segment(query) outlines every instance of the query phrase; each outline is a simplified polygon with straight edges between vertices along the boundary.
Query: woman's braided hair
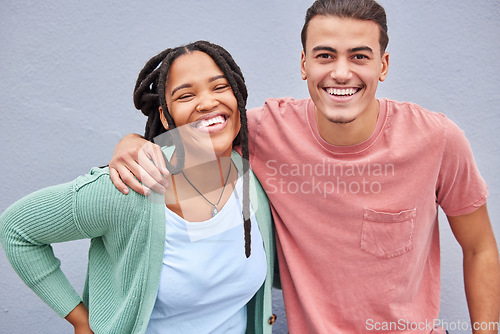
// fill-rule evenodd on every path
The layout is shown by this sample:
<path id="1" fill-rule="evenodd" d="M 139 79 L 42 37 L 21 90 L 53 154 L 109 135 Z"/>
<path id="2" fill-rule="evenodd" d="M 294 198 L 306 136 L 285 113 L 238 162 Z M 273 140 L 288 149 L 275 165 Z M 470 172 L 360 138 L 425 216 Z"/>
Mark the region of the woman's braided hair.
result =
<path id="1" fill-rule="evenodd" d="M 249 258 L 251 250 L 251 241 L 249 168 L 248 130 L 246 112 L 247 90 L 242 72 L 228 51 L 218 45 L 205 41 L 199 41 L 183 46 L 164 50 L 149 60 L 139 74 L 134 90 L 134 106 L 148 117 L 144 137 L 150 141 L 161 134 L 167 131 L 162 125 L 158 109 L 161 105 L 170 129 L 174 129 L 176 125 L 166 105 L 165 86 L 168 73 L 174 60 L 183 55 L 198 51 L 204 52 L 211 57 L 223 73 L 236 97 L 241 120 L 241 129 L 233 142 L 233 146 L 241 145 L 243 165 L 243 209 L 245 244 L 245 255 Z"/>

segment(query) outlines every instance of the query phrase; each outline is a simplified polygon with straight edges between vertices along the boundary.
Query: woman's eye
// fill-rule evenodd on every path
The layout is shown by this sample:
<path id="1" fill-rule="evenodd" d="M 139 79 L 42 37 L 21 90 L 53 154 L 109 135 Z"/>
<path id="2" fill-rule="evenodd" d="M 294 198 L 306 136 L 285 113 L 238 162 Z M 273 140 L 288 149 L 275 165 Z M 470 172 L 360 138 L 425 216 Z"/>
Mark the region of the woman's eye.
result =
<path id="1" fill-rule="evenodd" d="M 222 91 L 225 90 L 230 87 L 229 84 L 223 84 L 221 85 L 217 85 L 214 90 L 218 91 Z"/>
<path id="2" fill-rule="evenodd" d="M 177 99 L 178 100 L 185 100 L 190 98 L 194 95 L 190 94 L 184 94 L 180 95 Z"/>

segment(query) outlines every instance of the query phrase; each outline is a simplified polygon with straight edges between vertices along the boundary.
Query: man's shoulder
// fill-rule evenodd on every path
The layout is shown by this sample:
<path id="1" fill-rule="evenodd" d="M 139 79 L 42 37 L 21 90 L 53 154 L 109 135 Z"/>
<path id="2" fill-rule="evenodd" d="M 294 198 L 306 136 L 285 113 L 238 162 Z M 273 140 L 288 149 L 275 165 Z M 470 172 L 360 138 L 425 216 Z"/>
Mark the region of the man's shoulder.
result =
<path id="1" fill-rule="evenodd" d="M 257 114 L 264 112 L 272 112 L 278 110 L 301 110 L 307 107 L 309 103 L 312 103 L 312 100 L 309 98 L 297 99 L 289 97 L 284 97 L 280 98 L 267 98 L 263 106 L 258 107 L 250 109 L 248 113 Z"/>
<path id="2" fill-rule="evenodd" d="M 313 102 L 310 98 L 296 99 L 289 97 L 284 97 L 282 98 L 272 98 L 266 99 L 265 104 L 260 107 L 254 108 L 248 111 L 249 124 L 253 125 L 253 123 L 259 124 L 263 119 L 270 118 L 282 121 L 290 121 L 294 119 L 298 116 L 302 119 L 308 108 Z"/>
<path id="3" fill-rule="evenodd" d="M 313 99 L 309 98 L 306 98 L 298 99 L 290 97 L 282 97 L 280 98 L 270 98 L 266 99 L 265 104 L 266 105 L 281 107 L 294 107 L 307 105 Z"/>
<path id="4" fill-rule="evenodd" d="M 447 126 L 450 121 L 446 116 L 446 115 L 440 112 L 432 111 L 414 102 L 403 101 L 399 101 L 392 99 L 384 98 L 379 100 L 381 103 L 386 105 L 387 114 L 389 118 L 397 119 L 399 122 L 422 123 L 428 126 L 436 126 L 438 127 Z"/>
<path id="5" fill-rule="evenodd" d="M 464 137 L 464 132 L 456 123 L 441 112 L 432 111 L 412 102 L 403 102 L 387 99 L 380 99 L 381 105 L 385 102 L 387 110 L 387 124 L 386 128 L 404 134 L 411 134 L 412 139 L 422 142 L 434 141 L 435 143 L 440 142 L 444 143 L 456 141 L 457 142 L 463 142 L 460 138 Z"/>

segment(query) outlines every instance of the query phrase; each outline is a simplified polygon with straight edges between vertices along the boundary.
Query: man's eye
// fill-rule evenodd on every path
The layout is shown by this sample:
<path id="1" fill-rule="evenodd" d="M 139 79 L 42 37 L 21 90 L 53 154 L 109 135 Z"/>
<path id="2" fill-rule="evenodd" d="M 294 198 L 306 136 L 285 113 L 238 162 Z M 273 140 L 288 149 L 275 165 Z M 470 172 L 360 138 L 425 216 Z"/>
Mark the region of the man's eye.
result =
<path id="1" fill-rule="evenodd" d="M 357 54 L 356 56 L 355 54 L 353 58 L 357 60 L 362 60 L 367 59 L 369 58 L 365 55 L 361 54 Z"/>
<path id="2" fill-rule="evenodd" d="M 332 58 L 330 54 L 319 54 L 315 57 L 323 59 L 327 59 Z"/>

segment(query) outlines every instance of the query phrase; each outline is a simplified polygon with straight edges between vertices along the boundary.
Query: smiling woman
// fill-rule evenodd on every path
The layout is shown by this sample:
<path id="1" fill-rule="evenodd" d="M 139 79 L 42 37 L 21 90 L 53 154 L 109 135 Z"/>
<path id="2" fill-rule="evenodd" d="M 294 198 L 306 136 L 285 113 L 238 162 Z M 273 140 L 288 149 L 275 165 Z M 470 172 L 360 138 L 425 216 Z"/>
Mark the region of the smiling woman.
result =
<path id="1" fill-rule="evenodd" d="M 146 137 L 151 140 L 166 135 L 175 146 L 162 148 L 174 175 L 170 175 L 171 185 L 163 195 L 152 194 L 149 198 L 134 192 L 125 196 L 113 187 L 108 168 L 97 168 L 70 183 L 43 189 L 15 203 L 0 218 L 0 238 L 7 256 L 20 277 L 50 306 L 73 325 L 76 333 L 160 333 L 169 332 L 192 333 L 271 333 L 271 292 L 274 248 L 269 204 L 262 188 L 249 168 L 246 128 L 246 88 L 242 73 L 228 52 L 218 45 L 201 41 L 167 50 L 151 59 L 140 73 L 134 91 L 134 104 L 147 116 Z M 87 285 L 80 299 L 62 272 L 49 244 L 84 238 L 92 238 L 88 261 Z M 242 143 L 243 158 L 233 150 L 234 143 Z"/>
<path id="2" fill-rule="evenodd" d="M 198 138 L 200 133 L 209 133 L 211 142 L 205 143 L 202 151 L 209 152 L 214 152 L 216 156 L 230 157 L 233 142 L 240 130 L 241 124 L 237 100 L 225 76 L 210 56 L 200 51 L 195 51 L 177 58 L 173 63 L 167 77 L 165 90 L 166 104 L 178 126 L 190 124 L 185 142 L 195 140 L 203 142 Z M 160 105 L 159 111 L 162 123 L 167 130 L 169 125 Z M 196 149 L 196 156 L 200 153 Z M 192 156 L 188 159 L 197 159 Z"/>

